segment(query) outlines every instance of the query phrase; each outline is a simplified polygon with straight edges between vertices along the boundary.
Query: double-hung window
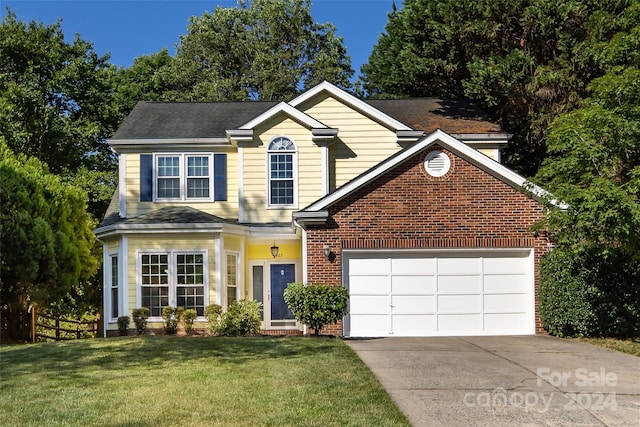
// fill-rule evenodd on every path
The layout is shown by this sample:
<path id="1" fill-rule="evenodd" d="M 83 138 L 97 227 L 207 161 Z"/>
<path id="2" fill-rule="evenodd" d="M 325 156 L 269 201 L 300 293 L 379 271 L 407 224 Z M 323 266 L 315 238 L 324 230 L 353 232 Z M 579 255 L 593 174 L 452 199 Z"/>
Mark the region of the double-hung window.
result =
<path id="1" fill-rule="evenodd" d="M 296 180 L 297 168 L 296 149 L 295 145 L 290 139 L 283 137 L 277 137 L 269 143 L 268 152 L 268 194 L 269 206 L 276 207 L 293 207 L 297 204 L 296 197 Z"/>
<path id="2" fill-rule="evenodd" d="M 140 286 L 141 306 L 149 308 L 151 317 L 161 317 L 163 307 L 170 306 L 196 310 L 198 316 L 204 316 L 205 298 L 205 290 L 207 286 L 206 263 L 205 265 L 206 252 L 176 252 L 172 251 L 165 253 L 142 253 L 139 258 L 140 268 L 139 280 Z"/>
<path id="3" fill-rule="evenodd" d="M 113 255 L 109 258 L 111 259 L 110 296 L 111 318 L 115 319 L 119 317 L 119 300 L 118 296 L 119 292 L 118 267 L 118 255 Z"/>
<path id="4" fill-rule="evenodd" d="M 212 158 L 212 154 L 159 154 L 155 156 L 156 190 L 156 200 L 212 200 L 212 195 L 213 177 Z"/>

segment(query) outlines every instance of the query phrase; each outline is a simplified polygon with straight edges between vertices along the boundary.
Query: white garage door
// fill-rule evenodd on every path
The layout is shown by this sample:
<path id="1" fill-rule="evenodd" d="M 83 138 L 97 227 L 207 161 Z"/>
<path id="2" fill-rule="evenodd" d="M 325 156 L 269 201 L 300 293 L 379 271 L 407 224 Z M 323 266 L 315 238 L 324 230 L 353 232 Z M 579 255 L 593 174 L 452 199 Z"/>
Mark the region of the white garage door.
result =
<path id="1" fill-rule="evenodd" d="M 344 274 L 350 297 L 350 310 L 344 324 L 344 335 L 356 337 L 403 336 L 501 335 L 533 334 L 535 330 L 534 323 L 534 305 L 533 250 L 472 252 L 456 251 L 434 253 L 376 252 L 344 252 Z"/>

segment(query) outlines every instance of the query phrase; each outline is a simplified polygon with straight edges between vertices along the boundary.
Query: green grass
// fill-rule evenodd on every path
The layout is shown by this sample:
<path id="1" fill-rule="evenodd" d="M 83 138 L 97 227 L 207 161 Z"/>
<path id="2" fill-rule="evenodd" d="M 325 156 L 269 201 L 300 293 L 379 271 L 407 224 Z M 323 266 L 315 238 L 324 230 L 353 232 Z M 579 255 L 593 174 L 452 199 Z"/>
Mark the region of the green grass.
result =
<path id="1" fill-rule="evenodd" d="M 580 338 L 579 340 L 590 344 L 595 345 L 630 354 L 636 356 L 640 357 L 640 338 L 623 339 L 613 338 Z"/>
<path id="2" fill-rule="evenodd" d="M 277 426 L 281 425 L 302 426 L 384 426 L 409 425 L 373 375 L 346 344 L 339 339 L 290 337 L 253 337 L 249 338 L 145 336 L 127 338 L 101 339 L 2 347 L 0 353 L 0 425 L 99 426 Z"/>

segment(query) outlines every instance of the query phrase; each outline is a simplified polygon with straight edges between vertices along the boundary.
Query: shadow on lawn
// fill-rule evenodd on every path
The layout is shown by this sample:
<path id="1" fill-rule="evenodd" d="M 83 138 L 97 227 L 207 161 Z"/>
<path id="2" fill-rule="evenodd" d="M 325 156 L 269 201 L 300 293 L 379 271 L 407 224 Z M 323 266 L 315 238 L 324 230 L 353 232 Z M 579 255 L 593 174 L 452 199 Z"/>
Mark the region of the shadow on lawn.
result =
<path id="1" fill-rule="evenodd" d="M 187 337 L 165 336 L 142 336 L 121 338 L 98 339 L 40 344 L 6 348 L 0 353 L 0 377 L 29 374 L 65 376 L 72 376 L 76 373 L 85 372 L 88 368 L 92 370 L 119 371 L 129 368 L 155 369 L 165 366 L 169 367 L 178 361 L 182 363 L 200 361 L 210 359 L 212 363 L 237 365 L 266 359 L 291 358 L 300 358 L 338 351 L 344 348 L 338 339 L 320 339 L 304 337 Z"/>

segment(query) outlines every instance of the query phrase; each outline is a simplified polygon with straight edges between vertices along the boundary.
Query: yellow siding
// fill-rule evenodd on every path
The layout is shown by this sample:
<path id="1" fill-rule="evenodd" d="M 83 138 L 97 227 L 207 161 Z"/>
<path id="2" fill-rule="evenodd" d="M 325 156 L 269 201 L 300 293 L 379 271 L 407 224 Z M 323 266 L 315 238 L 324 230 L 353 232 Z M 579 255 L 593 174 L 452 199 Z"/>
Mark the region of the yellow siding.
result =
<path id="1" fill-rule="evenodd" d="M 107 254 L 114 254 L 118 252 L 120 245 L 120 240 L 118 239 L 116 240 L 109 240 L 105 242 L 107 246 L 106 251 Z"/>
<path id="2" fill-rule="evenodd" d="M 331 97 L 325 95 L 313 99 L 301 106 L 303 111 L 317 120 L 330 127 L 339 129 L 338 140 L 330 146 L 330 169 L 336 174 L 330 178 L 331 191 L 338 187 L 402 149 L 397 143 L 397 138 L 395 133 L 367 116 Z"/>
<path id="3" fill-rule="evenodd" d="M 297 208 L 305 207 L 322 196 L 322 176 L 321 149 L 312 140 L 311 130 L 284 115 L 280 115 L 257 129 L 255 138 L 259 143 L 257 147 L 248 147 L 244 149 L 243 170 L 243 189 L 245 202 L 244 207 L 244 221 L 261 223 L 274 222 L 286 222 L 291 221 L 291 214 L 295 209 L 279 209 L 267 208 L 268 201 L 267 180 L 267 151 L 270 141 L 277 136 L 285 136 L 294 142 L 297 149 L 298 173 L 297 177 L 298 191 L 298 201 Z"/>
<path id="4" fill-rule="evenodd" d="M 268 241 L 256 241 L 248 242 L 246 256 L 247 261 L 250 260 L 274 260 L 269 249 L 273 245 L 273 241 Z M 301 260 L 302 256 L 302 245 L 301 241 L 292 242 L 288 240 L 286 243 L 275 242 L 279 248 L 279 253 L 276 259 Z"/>
<path id="5" fill-rule="evenodd" d="M 155 250 L 161 251 L 170 250 L 208 250 L 208 256 L 207 264 L 208 268 L 209 292 L 209 299 L 210 303 L 215 303 L 216 299 L 216 264 L 215 241 L 211 236 L 204 234 L 187 236 L 183 235 L 175 236 L 165 235 L 149 235 L 129 237 L 128 244 L 128 263 L 127 267 L 128 275 L 128 294 L 127 315 L 130 315 L 133 309 L 138 308 L 137 303 L 137 259 L 138 251 Z"/>
<path id="6" fill-rule="evenodd" d="M 496 161 L 499 161 L 498 155 L 499 151 L 498 149 L 492 148 L 487 148 L 483 149 L 478 149 L 479 152 L 487 156 Z"/>
<path id="7" fill-rule="evenodd" d="M 205 202 L 190 201 L 178 202 L 140 202 L 140 154 L 126 154 L 126 173 L 125 177 L 126 187 L 126 201 L 127 217 L 134 217 L 143 214 L 168 206 L 189 206 L 207 213 L 225 218 L 229 218 L 233 219 L 237 218 L 238 194 L 238 165 L 237 152 L 226 152 L 227 156 L 227 201 Z M 185 152 L 179 151 L 174 152 L 180 154 Z M 203 153 L 203 151 L 197 151 L 197 153 Z"/>

